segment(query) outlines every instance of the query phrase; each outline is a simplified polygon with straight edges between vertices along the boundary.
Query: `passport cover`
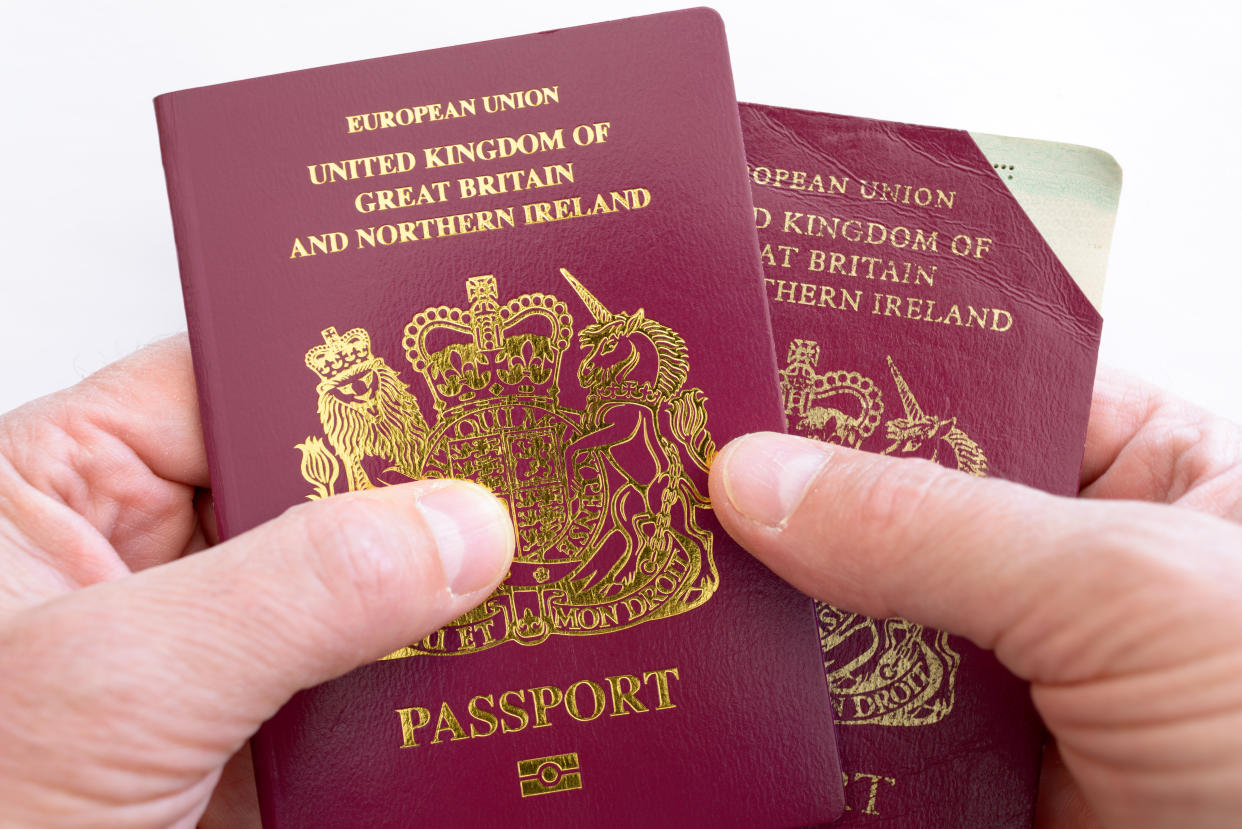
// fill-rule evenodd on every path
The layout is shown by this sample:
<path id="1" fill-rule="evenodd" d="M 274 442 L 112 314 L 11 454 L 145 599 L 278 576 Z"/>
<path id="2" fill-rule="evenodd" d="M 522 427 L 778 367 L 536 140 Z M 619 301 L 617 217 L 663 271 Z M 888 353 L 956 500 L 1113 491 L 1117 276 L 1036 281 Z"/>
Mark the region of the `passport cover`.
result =
<path id="1" fill-rule="evenodd" d="M 221 535 L 241 533 L 301 500 L 424 477 L 464 476 L 486 484 L 507 501 L 520 537 L 517 560 L 502 587 L 476 611 L 384 660 L 297 696 L 262 729 L 253 744 L 263 817 L 268 826 L 544 825 L 805 824 L 837 817 L 843 797 L 812 605 L 730 542 L 707 508 L 706 471 L 717 445 L 742 433 L 783 424 L 738 115 L 722 25 L 713 11 L 697 9 L 286 74 L 164 95 L 156 103 Z"/>
<path id="2" fill-rule="evenodd" d="M 1101 326 L 1098 304 L 1121 175 L 1109 155 L 1084 148 L 743 103 L 743 128 L 788 426 L 795 433 L 891 456 L 924 458 L 973 475 L 997 476 L 1071 497 L 1077 490 Z M 837 825 L 870 829 L 893 827 L 1029 826 L 1032 821 L 1043 734 L 1025 686 L 969 641 L 898 619 L 868 619 L 821 604 L 818 610 L 825 670 L 833 697 L 848 811 Z"/>

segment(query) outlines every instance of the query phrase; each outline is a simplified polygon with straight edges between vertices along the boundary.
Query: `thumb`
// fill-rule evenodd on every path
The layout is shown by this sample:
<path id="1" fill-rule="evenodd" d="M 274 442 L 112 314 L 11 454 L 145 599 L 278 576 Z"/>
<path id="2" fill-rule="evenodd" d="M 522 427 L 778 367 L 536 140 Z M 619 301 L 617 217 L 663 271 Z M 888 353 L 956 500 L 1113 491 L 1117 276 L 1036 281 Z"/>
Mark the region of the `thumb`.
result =
<path id="1" fill-rule="evenodd" d="M 22 729 L 47 746 L 52 735 L 73 729 L 71 745 L 91 744 L 93 736 L 117 742 L 116 721 L 134 724 L 126 739 L 140 745 L 190 747 L 226 758 L 291 695 L 416 641 L 472 608 L 488 595 L 507 572 L 516 541 L 506 507 L 479 485 L 455 481 L 425 481 L 349 494 L 295 507 L 273 520 L 209 550 L 114 581 L 87 588 L 19 615 L 3 630 L 10 669 L 26 679 L 21 694 L 34 700 Z"/>
<path id="2" fill-rule="evenodd" d="M 1154 667 L 1160 638 L 1183 631 L 1185 618 L 1203 617 L 1208 605 L 1187 606 L 1196 597 L 1215 596 L 1238 578 L 1223 550 L 1236 543 L 1237 531 L 1216 519 L 1164 506 L 1060 498 L 1003 480 L 974 478 L 927 461 L 889 458 L 789 435 L 758 433 L 738 438 L 723 449 L 712 466 L 710 482 L 714 510 L 726 529 L 755 556 L 801 591 L 837 607 L 877 618 L 896 616 L 967 637 L 996 654 L 1013 672 L 1036 682 L 1074 682 L 1102 669 L 1135 671 Z M 1174 650 L 1178 658 L 1189 657 L 1188 649 L 1219 645 L 1208 636 L 1185 642 Z M 1143 624 L 1118 625 L 1121 618 L 1143 619 Z M 1197 551 L 1193 562 L 1183 554 L 1188 548 Z M 1133 647 L 1142 636 L 1145 648 Z"/>

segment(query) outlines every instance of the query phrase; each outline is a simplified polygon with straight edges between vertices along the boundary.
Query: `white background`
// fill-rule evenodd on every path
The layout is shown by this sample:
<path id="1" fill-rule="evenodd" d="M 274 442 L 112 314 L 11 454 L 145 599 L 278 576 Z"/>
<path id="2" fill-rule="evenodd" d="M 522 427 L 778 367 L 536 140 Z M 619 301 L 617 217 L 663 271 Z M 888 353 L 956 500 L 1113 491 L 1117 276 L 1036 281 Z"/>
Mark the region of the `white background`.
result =
<path id="1" fill-rule="evenodd" d="M 1179 2 L 865 2 L 721 2 L 716 3 L 728 29 L 738 96 L 743 100 L 1097 146 L 1114 154 L 1126 172 L 1106 294 L 1103 358 L 1236 420 L 1242 420 L 1242 276 L 1241 143 L 1242 16 L 1237 3 Z M 505 36 L 674 8 L 670 3 L 358 2 L 215 0 L 209 3 L 4 2 L 0 37 L 0 412 L 67 384 L 145 343 L 185 327 L 151 99 L 157 93 L 282 71 Z"/>

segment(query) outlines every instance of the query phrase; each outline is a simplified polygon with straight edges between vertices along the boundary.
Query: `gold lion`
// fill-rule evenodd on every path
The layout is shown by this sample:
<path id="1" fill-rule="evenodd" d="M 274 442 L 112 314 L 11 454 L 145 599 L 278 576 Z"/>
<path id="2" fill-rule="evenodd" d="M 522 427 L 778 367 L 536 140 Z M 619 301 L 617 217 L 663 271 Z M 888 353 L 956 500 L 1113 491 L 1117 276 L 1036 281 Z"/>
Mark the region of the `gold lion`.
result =
<path id="1" fill-rule="evenodd" d="M 343 463 L 349 491 L 374 487 L 363 466 L 363 458 L 376 457 L 389 461 L 390 468 L 408 477 L 418 477 L 428 429 L 416 399 L 394 369 L 380 357 L 371 354 L 369 336 L 364 329 L 353 329 L 342 336 L 331 327 L 323 332 L 325 343 L 307 353 L 306 364 L 322 378 L 317 387 L 319 415 L 327 442 Z"/>

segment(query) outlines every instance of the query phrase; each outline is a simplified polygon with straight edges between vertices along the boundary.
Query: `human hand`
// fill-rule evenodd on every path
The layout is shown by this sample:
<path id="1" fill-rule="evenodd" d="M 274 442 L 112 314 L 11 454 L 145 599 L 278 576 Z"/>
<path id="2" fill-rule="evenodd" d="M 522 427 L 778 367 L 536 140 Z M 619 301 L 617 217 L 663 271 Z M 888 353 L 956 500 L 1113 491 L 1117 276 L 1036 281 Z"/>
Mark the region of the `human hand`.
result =
<path id="1" fill-rule="evenodd" d="M 258 825 L 246 740 L 291 695 L 414 642 L 460 615 L 489 595 L 508 568 L 515 541 L 507 511 L 482 488 L 463 482 L 420 482 L 356 493 L 297 506 L 258 528 L 217 545 L 188 347 L 183 336 L 152 346 L 58 394 L 33 402 L 0 418 L 0 772 L 0 825 L 135 826 Z"/>
<path id="2" fill-rule="evenodd" d="M 1046 753 L 1036 820 L 1038 826 L 1236 826 L 1242 813 L 1242 461 L 1242 429 L 1123 378 L 1106 374 L 1095 386 L 1079 499 L 1059 498 L 1001 480 L 982 480 L 923 461 L 891 459 L 790 436 L 763 433 L 734 440 L 716 458 L 710 482 L 716 514 L 739 542 L 797 588 L 829 604 L 873 617 L 899 616 L 967 637 L 994 652 L 1009 670 L 1030 682 L 1033 701 L 1056 742 Z"/>

